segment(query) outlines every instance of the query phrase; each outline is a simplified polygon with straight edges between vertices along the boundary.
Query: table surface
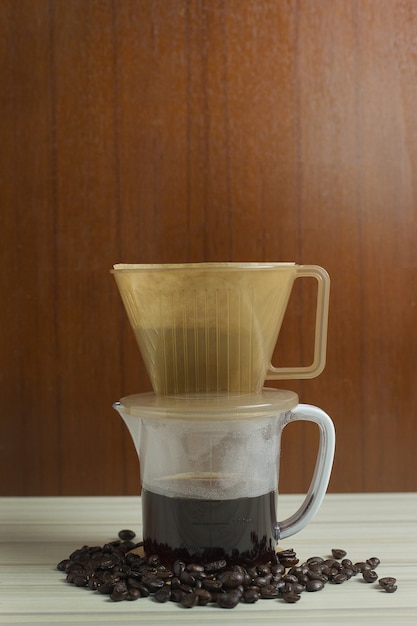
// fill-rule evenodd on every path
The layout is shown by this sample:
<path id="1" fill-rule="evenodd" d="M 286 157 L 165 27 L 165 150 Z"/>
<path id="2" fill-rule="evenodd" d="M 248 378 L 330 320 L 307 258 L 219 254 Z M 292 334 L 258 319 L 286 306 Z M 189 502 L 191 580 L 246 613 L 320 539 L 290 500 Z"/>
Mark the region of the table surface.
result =
<path id="1" fill-rule="evenodd" d="M 56 569 L 56 564 L 81 545 L 101 545 L 116 538 L 121 528 L 131 528 L 141 537 L 141 505 L 139 497 L 100 497 L 0 498 L 0 624 L 46 624 L 80 625 L 177 624 L 261 625 L 272 624 L 417 624 L 417 493 L 382 494 L 327 494 L 319 512 L 309 526 L 294 536 L 282 542 L 281 548 L 294 548 L 300 561 L 314 555 L 331 556 L 331 548 L 344 548 L 353 562 L 376 556 L 382 561 L 377 570 L 379 576 L 395 576 L 399 590 L 390 594 L 383 591 L 377 583 L 365 583 L 360 575 L 341 585 L 328 584 L 320 593 L 303 593 L 298 604 L 287 604 L 281 600 L 261 600 L 252 605 L 241 604 L 230 611 L 212 606 L 185 609 L 174 603 L 158 604 L 150 598 L 114 603 L 107 596 L 66 583 L 64 574 Z M 279 495 L 279 518 L 283 519 L 293 513 L 303 498 L 297 495 Z"/>

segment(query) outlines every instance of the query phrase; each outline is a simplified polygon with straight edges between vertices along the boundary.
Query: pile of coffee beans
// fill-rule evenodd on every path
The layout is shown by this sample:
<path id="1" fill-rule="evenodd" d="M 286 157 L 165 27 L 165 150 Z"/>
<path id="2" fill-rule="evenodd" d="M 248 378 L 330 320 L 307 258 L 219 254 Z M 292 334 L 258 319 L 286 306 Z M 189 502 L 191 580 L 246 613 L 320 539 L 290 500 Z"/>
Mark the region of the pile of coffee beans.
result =
<path id="1" fill-rule="evenodd" d="M 144 556 L 136 552 L 143 544 L 134 542 L 135 532 L 122 529 L 117 540 L 98 547 L 82 546 L 57 565 L 57 569 L 66 573 L 66 582 L 108 595 L 113 601 L 132 600 L 152 596 L 155 601 L 161 603 L 169 601 L 175 602 L 186 608 L 214 604 L 222 608 L 233 608 L 240 603 L 254 603 L 261 599 L 277 599 L 291 604 L 299 601 L 303 592 L 318 592 L 328 584 L 341 584 L 358 575 L 367 583 L 378 583 L 381 590 L 391 593 L 397 590 L 396 579 L 392 577 L 379 578 L 375 570 L 381 561 L 374 556 L 365 561 L 353 563 L 343 549 L 333 549 L 331 559 L 314 556 L 301 563 L 292 548 L 278 552 L 274 560 L 249 567 L 228 564 L 224 559 L 203 564 L 193 563 L 187 564 L 177 559 L 170 568 L 161 564 L 158 555 Z"/>

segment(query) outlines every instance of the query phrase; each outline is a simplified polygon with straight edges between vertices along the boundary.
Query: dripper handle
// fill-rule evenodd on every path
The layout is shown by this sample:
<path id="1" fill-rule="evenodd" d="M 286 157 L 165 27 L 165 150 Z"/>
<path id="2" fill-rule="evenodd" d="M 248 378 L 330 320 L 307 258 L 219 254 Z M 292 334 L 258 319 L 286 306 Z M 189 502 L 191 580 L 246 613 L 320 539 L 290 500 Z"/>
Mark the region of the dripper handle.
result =
<path id="1" fill-rule="evenodd" d="M 305 277 L 312 277 L 316 279 L 318 284 L 316 314 L 315 336 L 314 347 L 314 356 L 312 364 L 308 366 L 292 367 L 274 367 L 271 363 L 267 371 L 266 379 L 271 380 L 298 379 L 308 379 L 316 377 L 323 371 L 326 361 L 327 331 L 330 285 L 330 278 L 327 272 L 322 267 L 313 265 L 302 265 L 297 267 L 297 271 L 296 278 Z"/>
<path id="2" fill-rule="evenodd" d="M 293 421 L 308 421 L 316 423 L 319 427 L 320 433 L 319 448 L 315 468 L 308 492 L 303 502 L 294 514 L 281 522 L 278 522 L 279 534 L 279 539 L 284 539 L 295 534 L 301 530 L 313 519 L 320 507 L 327 489 L 333 463 L 335 444 L 335 431 L 333 423 L 330 417 L 322 410 L 315 406 L 304 404 L 299 404 L 294 410 L 288 413 L 288 420 L 284 426 Z"/>

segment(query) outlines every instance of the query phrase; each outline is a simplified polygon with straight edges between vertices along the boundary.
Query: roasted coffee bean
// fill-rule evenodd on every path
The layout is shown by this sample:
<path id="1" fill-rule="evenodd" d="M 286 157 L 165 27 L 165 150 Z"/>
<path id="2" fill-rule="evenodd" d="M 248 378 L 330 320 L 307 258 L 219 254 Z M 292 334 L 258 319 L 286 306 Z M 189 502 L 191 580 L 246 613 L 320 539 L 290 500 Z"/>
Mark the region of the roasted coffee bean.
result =
<path id="1" fill-rule="evenodd" d="M 292 574 L 288 573 L 281 578 L 286 582 L 290 583 L 294 583 L 298 582 L 298 577 Z"/>
<path id="2" fill-rule="evenodd" d="M 169 570 L 163 566 L 160 566 L 159 568 L 158 566 L 157 577 L 166 581 L 166 580 L 174 578 L 173 577 L 173 572 Z"/>
<path id="3" fill-rule="evenodd" d="M 278 553 L 278 558 L 280 563 L 286 567 L 291 567 L 297 565 L 299 561 L 293 549 L 289 549 Z"/>
<path id="4" fill-rule="evenodd" d="M 342 572 L 339 572 L 331 578 L 330 581 L 335 584 L 342 584 L 348 580 L 348 578 L 346 574 Z"/>
<path id="5" fill-rule="evenodd" d="M 135 588 L 129 588 L 128 591 L 128 595 L 126 599 L 131 601 L 135 601 L 141 598 L 142 597 L 140 592 L 139 589 Z"/>
<path id="6" fill-rule="evenodd" d="M 265 564 L 260 564 L 257 568 L 257 574 L 260 576 L 266 576 L 270 574 L 271 574 L 271 569 L 269 565 Z"/>
<path id="7" fill-rule="evenodd" d="M 178 577 L 179 577 L 182 572 L 186 569 L 186 564 L 183 562 L 179 560 L 176 560 L 173 565 L 173 571 L 175 576 Z"/>
<path id="8" fill-rule="evenodd" d="M 180 589 L 175 589 L 171 591 L 171 595 L 170 600 L 174 602 L 178 603 L 181 601 L 182 595 L 185 593 Z"/>
<path id="9" fill-rule="evenodd" d="M 232 589 L 241 585 L 244 579 L 244 576 L 241 571 L 227 570 L 218 575 L 218 580 L 220 580 L 226 589 Z"/>
<path id="10" fill-rule="evenodd" d="M 376 556 L 353 564 L 351 560 L 343 557 L 344 550 L 332 548 L 332 558 L 311 557 L 301 565 L 293 549 L 284 550 L 267 563 L 258 563 L 246 568 L 239 565 L 228 565 L 226 560 L 221 559 L 204 564 L 176 560 L 171 568 L 161 564 L 159 555 L 153 554 L 144 557 L 129 551 L 133 543 L 128 531 L 120 531 L 118 540 L 99 546 L 85 546 L 73 551 L 70 557 L 59 562 L 56 569 L 65 573 L 69 583 L 108 595 L 113 601 L 132 600 L 153 595 L 156 602 L 179 602 L 184 608 L 215 603 L 222 608 L 232 608 L 240 602 L 253 603 L 261 599 L 273 599 L 280 598 L 289 603 L 297 602 L 304 591 L 315 592 L 323 589 L 327 582 L 340 584 L 361 572 L 366 582 L 373 582 L 379 578 L 374 569 L 381 563 Z M 397 590 L 396 579 L 392 577 L 384 577 L 378 580 L 382 589 L 391 594 Z"/>
<path id="11" fill-rule="evenodd" d="M 193 574 L 186 570 L 185 570 L 180 574 L 179 578 L 182 584 L 183 583 L 189 585 L 193 587 L 196 585 L 197 580 Z"/>
<path id="12" fill-rule="evenodd" d="M 157 590 L 153 596 L 154 600 L 159 603 L 164 603 L 171 599 L 171 595 L 172 593 L 170 588 L 165 586 Z"/>
<path id="13" fill-rule="evenodd" d="M 303 564 L 304 565 L 298 565 L 289 569 L 288 573 L 295 576 L 299 579 L 306 575 L 309 571 L 309 567 Z"/>
<path id="14" fill-rule="evenodd" d="M 271 573 L 274 575 L 279 575 L 277 574 L 283 575 L 285 572 L 285 567 L 280 563 L 278 563 L 271 566 Z"/>
<path id="15" fill-rule="evenodd" d="M 249 587 L 244 591 L 243 595 L 242 600 L 245 603 L 252 604 L 256 602 L 260 599 L 260 591 L 255 587 Z"/>
<path id="16" fill-rule="evenodd" d="M 367 570 L 371 570 L 372 569 L 370 564 L 366 562 L 362 561 L 360 562 L 356 562 L 354 565 L 354 569 L 355 567 L 356 571 L 362 573 Z"/>
<path id="17" fill-rule="evenodd" d="M 115 583 L 110 581 L 107 581 L 102 583 L 97 586 L 97 590 L 100 594 L 107 595 L 111 594 L 113 590 Z"/>
<path id="18" fill-rule="evenodd" d="M 201 589 L 195 589 L 194 593 L 198 598 L 198 604 L 201 606 L 205 606 L 211 602 L 212 600 L 212 596 L 210 592 L 208 590 L 200 588 Z"/>
<path id="19" fill-rule="evenodd" d="M 260 594 L 261 598 L 266 599 L 272 599 L 277 598 L 280 596 L 280 592 L 278 588 L 274 585 L 269 584 L 260 588 Z"/>
<path id="20" fill-rule="evenodd" d="M 309 568 L 311 568 L 317 565 L 321 565 L 324 561 L 325 560 L 321 557 L 317 556 L 314 556 L 307 559 L 306 563 Z"/>
<path id="21" fill-rule="evenodd" d="M 263 587 L 270 584 L 270 582 L 272 578 L 272 574 L 271 573 L 265 576 L 258 576 L 253 580 L 253 584 L 256 586 Z"/>
<path id="22" fill-rule="evenodd" d="M 204 568 L 206 572 L 214 572 L 219 571 L 223 569 L 227 566 L 227 564 L 225 560 L 221 559 L 221 560 L 214 561 L 206 564 Z"/>
<path id="23" fill-rule="evenodd" d="M 118 536 L 121 540 L 126 541 L 130 541 L 135 538 L 136 534 L 133 530 L 128 529 L 124 529 L 119 531 Z"/>
<path id="24" fill-rule="evenodd" d="M 369 583 L 375 582 L 378 578 L 378 574 L 373 570 L 364 570 L 362 574 L 363 580 L 364 580 Z"/>
<path id="25" fill-rule="evenodd" d="M 181 595 L 180 604 L 185 608 L 191 608 L 197 605 L 199 600 L 197 595 L 194 593 L 184 593 Z"/>
<path id="26" fill-rule="evenodd" d="M 322 580 L 316 579 L 311 579 L 306 582 L 305 587 L 306 591 L 310 592 L 314 592 L 322 590 L 324 588 L 325 584 Z"/>
<path id="27" fill-rule="evenodd" d="M 312 570 L 310 570 L 307 574 L 307 578 L 310 580 L 317 580 L 322 582 L 325 583 L 328 581 L 328 576 L 322 573 Z"/>
<path id="28" fill-rule="evenodd" d="M 96 591 L 98 588 L 100 584 L 100 582 L 98 578 L 94 575 L 93 575 L 89 577 L 88 582 L 88 588 L 94 591 Z"/>
<path id="29" fill-rule="evenodd" d="M 63 571 L 66 572 L 68 567 L 72 564 L 72 561 L 69 559 L 64 559 L 57 564 L 57 568 L 59 571 Z"/>
<path id="30" fill-rule="evenodd" d="M 125 583 L 120 581 L 114 585 L 113 591 L 110 595 L 110 599 L 115 602 L 121 601 L 127 599 L 128 597 L 128 591 L 127 587 Z"/>
<path id="31" fill-rule="evenodd" d="M 158 567 L 156 566 L 160 565 L 160 559 L 158 555 L 154 554 L 155 555 L 150 555 L 147 560 L 148 565 L 149 565 L 152 567 Z"/>
<path id="32" fill-rule="evenodd" d="M 216 601 L 218 606 L 222 608 L 229 609 L 234 608 L 240 601 L 240 595 L 232 590 L 226 593 L 222 594 L 218 594 Z"/>
<path id="33" fill-rule="evenodd" d="M 348 579 L 353 578 L 351 577 L 355 575 L 355 571 L 351 568 L 344 567 L 342 571 L 341 569 L 341 573 L 345 574 L 347 578 Z"/>
<path id="34" fill-rule="evenodd" d="M 165 585 L 165 583 L 162 579 L 156 578 L 143 577 L 142 582 L 149 591 L 151 593 L 153 593 Z"/>
<path id="35" fill-rule="evenodd" d="M 287 592 L 282 595 L 282 598 L 285 602 L 290 603 L 294 603 L 300 600 L 301 598 L 302 597 L 298 594 L 291 592 Z"/>
<path id="36" fill-rule="evenodd" d="M 215 579 L 205 579 L 202 584 L 203 588 L 211 592 L 212 591 L 217 591 L 223 587 L 223 583 L 219 580 Z"/>
<path id="37" fill-rule="evenodd" d="M 338 548 L 333 548 L 331 551 L 334 558 L 339 560 L 344 558 L 345 556 L 346 558 L 347 553 L 345 550 Z"/>

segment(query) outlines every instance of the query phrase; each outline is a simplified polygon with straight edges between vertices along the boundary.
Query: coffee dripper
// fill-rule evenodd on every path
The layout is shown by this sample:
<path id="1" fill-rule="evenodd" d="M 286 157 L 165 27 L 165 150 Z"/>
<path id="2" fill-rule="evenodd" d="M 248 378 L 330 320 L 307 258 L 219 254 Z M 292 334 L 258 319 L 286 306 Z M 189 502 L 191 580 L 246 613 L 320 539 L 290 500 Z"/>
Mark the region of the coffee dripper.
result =
<path id="1" fill-rule="evenodd" d="M 264 379 L 314 377 L 324 368 L 329 286 L 328 274 L 321 267 L 290 264 L 205 263 L 178 265 L 115 265 L 113 272 L 153 386 L 154 392 L 125 397 L 113 405 L 128 427 L 140 460 L 142 495 L 143 545 L 147 554 L 158 554 L 163 563 L 170 564 L 178 558 L 186 562 L 204 562 L 217 559 L 244 565 L 270 560 L 275 553 L 278 541 L 298 532 L 314 517 L 322 502 L 330 477 L 335 445 L 334 428 L 330 417 L 319 408 L 299 403 L 297 394 L 286 390 L 263 388 Z M 318 425 L 320 438 L 315 468 L 309 489 L 301 506 L 288 519 L 278 520 L 278 482 L 282 428 L 297 420 L 311 421 Z M 318 283 L 314 361 L 307 367 L 277 368 L 270 363 L 294 280 L 305 276 L 315 278 Z"/>

